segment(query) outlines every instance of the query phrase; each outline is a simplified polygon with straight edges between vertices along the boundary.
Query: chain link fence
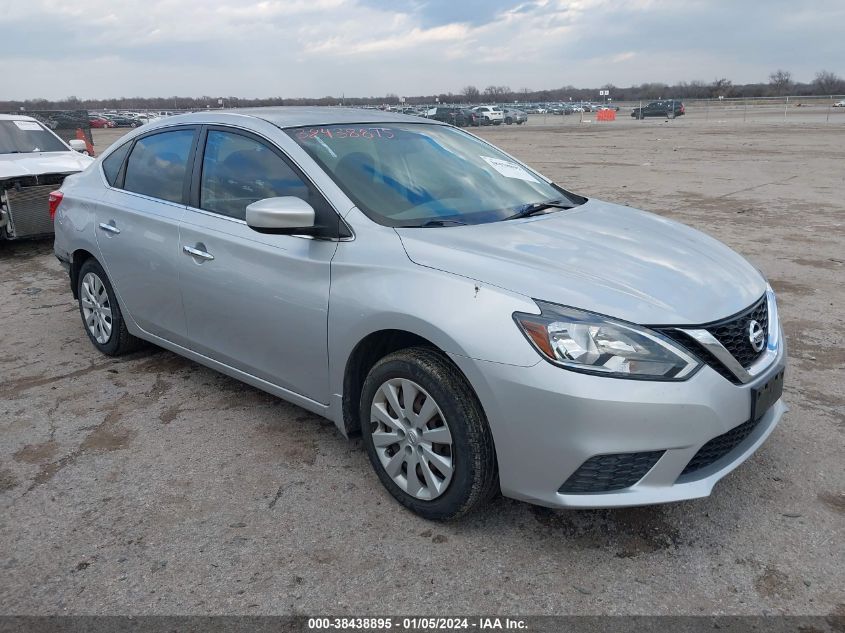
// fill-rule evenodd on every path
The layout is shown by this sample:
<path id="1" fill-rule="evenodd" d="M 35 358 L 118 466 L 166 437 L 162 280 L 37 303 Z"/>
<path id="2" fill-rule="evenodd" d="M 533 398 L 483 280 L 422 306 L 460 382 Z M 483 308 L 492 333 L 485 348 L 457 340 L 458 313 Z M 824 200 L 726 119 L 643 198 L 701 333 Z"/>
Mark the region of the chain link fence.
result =
<path id="1" fill-rule="evenodd" d="M 676 115 L 679 120 L 702 122 L 749 124 L 845 124 L 845 95 L 824 96 L 795 96 L 742 98 L 676 99 L 669 98 L 637 101 L 612 101 L 606 104 L 618 109 L 617 122 L 634 121 L 638 123 L 676 118 L 671 114 L 672 108 L 667 106 L 665 116 L 647 116 L 640 121 L 631 114 L 656 101 L 672 104 L 684 104 L 684 115 Z M 533 124 L 555 124 L 589 122 L 597 121 L 596 112 L 577 112 L 572 116 L 555 116 L 551 112 L 531 115 L 530 119 Z"/>

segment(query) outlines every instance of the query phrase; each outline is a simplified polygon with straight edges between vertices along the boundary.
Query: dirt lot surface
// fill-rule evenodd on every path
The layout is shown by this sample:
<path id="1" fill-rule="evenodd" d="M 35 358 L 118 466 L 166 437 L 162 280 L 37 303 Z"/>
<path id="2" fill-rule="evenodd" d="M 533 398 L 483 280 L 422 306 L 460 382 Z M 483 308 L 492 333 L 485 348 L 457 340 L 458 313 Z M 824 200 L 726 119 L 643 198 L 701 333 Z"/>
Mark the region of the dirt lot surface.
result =
<path id="1" fill-rule="evenodd" d="M 451 524 L 430 524 L 401 509 L 381 488 L 358 441 L 346 441 L 327 421 L 170 353 L 152 348 L 115 361 L 98 354 L 87 340 L 65 276 L 47 242 L 0 245 L 0 503 L 0 613 L 328 613 L 809 614 L 845 612 L 845 461 L 842 454 L 845 429 L 845 203 L 845 126 L 821 123 L 746 125 L 691 116 L 682 120 L 576 124 L 572 116 L 548 126 L 536 117 L 526 126 L 481 130 L 481 134 L 576 192 L 642 208 L 691 224 L 727 242 L 763 270 L 777 289 L 791 357 L 785 396 L 792 410 L 757 454 L 719 484 L 709 499 L 664 506 L 612 511 L 552 511 L 501 498 L 479 514 Z M 119 133 L 95 131 L 99 150 Z"/>

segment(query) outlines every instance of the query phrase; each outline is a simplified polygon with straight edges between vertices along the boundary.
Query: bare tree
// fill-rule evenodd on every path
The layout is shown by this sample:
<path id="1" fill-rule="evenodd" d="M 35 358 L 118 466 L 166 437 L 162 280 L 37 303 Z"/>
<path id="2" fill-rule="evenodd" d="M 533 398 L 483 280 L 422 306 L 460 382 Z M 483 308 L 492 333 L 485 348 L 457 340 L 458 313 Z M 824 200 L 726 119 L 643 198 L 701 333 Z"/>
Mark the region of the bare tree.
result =
<path id="1" fill-rule="evenodd" d="M 463 89 L 462 93 L 468 103 L 473 103 L 478 100 L 480 93 L 479 89 L 473 85 L 468 85 Z"/>
<path id="2" fill-rule="evenodd" d="M 775 95 L 783 95 L 790 91 L 793 85 L 791 72 L 779 69 L 769 74 L 769 84 L 772 90 Z"/>
<path id="3" fill-rule="evenodd" d="M 669 88 L 666 84 L 657 82 L 659 83 L 645 83 L 640 85 L 639 90 L 643 99 L 659 99 L 667 96 Z"/>
<path id="4" fill-rule="evenodd" d="M 728 78 L 716 78 L 710 85 L 711 96 L 715 97 L 724 96 L 726 97 L 730 95 L 733 89 L 733 84 Z"/>
<path id="5" fill-rule="evenodd" d="M 490 85 L 484 89 L 484 95 L 489 99 L 493 101 L 498 101 L 509 100 L 512 94 L 512 90 L 507 86 L 500 86 Z"/>
<path id="6" fill-rule="evenodd" d="M 816 73 L 813 85 L 819 93 L 827 95 L 845 93 L 845 81 L 833 72 L 825 70 L 823 70 Z"/>

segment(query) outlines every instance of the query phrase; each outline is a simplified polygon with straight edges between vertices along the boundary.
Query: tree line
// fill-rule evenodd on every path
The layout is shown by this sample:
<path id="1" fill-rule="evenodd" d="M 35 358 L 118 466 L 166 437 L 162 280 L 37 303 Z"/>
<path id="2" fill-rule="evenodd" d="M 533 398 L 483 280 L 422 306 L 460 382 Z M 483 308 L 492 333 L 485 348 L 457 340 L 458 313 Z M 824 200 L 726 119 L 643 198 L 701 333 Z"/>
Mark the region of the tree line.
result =
<path id="1" fill-rule="evenodd" d="M 590 101 L 599 99 L 599 90 L 608 90 L 613 101 L 633 101 L 666 98 L 689 99 L 789 96 L 824 96 L 845 94 L 845 80 L 833 72 L 825 70 L 819 71 L 810 83 L 794 81 L 790 71 L 779 69 L 769 74 L 769 81 L 764 83 L 736 84 L 724 77 L 708 82 L 695 80 L 671 85 L 663 83 L 648 83 L 627 87 L 618 87 L 608 83 L 598 88 L 580 88 L 569 85 L 555 89 L 533 90 L 526 88 L 514 90 L 507 86 L 490 85 L 482 89 L 468 84 L 458 94 L 452 92 L 405 97 L 404 104 L 409 105 L 439 103 L 528 102 Z M 72 96 L 59 100 L 35 99 L 20 101 L 0 101 L 0 111 L 97 109 L 142 110 L 192 110 L 221 107 L 220 97 L 125 97 L 106 99 L 82 99 Z M 383 96 L 302 98 L 275 97 L 248 99 L 231 96 L 222 98 L 222 107 L 240 107 L 318 105 L 399 105 L 401 100 L 398 95 L 390 93 Z"/>

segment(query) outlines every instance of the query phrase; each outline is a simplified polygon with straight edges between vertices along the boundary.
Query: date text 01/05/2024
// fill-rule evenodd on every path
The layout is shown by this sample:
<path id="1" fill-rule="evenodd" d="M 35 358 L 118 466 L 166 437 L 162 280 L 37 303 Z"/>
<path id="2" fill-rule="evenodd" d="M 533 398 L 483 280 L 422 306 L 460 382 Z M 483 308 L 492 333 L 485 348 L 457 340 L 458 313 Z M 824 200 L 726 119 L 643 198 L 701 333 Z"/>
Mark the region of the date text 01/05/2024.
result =
<path id="1" fill-rule="evenodd" d="M 390 616 L 375 618 L 309 618 L 307 624 L 309 630 L 353 630 L 357 629 L 374 630 L 424 631 L 439 630 L 527 630 L 527 624 L 525 620 L 518 618 L 484 617 L 473 618 L 461 617 L 411 617 L 395 618 Z"/>

